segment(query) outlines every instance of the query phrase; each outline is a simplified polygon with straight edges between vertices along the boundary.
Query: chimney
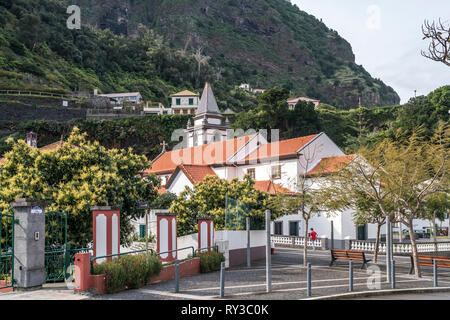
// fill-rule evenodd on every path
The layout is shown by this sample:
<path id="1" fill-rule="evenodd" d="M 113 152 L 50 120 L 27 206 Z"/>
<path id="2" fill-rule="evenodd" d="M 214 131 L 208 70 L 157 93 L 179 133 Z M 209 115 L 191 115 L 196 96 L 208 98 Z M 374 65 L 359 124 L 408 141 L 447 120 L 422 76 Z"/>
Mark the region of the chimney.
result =
<path id="1" fill-rule="evenodd" d="M 28 145 L 32 147 L 37 148 L 37 134 L 33 132 L 30 132 L 26 134 L 26 138 L 27 144 Z"/>

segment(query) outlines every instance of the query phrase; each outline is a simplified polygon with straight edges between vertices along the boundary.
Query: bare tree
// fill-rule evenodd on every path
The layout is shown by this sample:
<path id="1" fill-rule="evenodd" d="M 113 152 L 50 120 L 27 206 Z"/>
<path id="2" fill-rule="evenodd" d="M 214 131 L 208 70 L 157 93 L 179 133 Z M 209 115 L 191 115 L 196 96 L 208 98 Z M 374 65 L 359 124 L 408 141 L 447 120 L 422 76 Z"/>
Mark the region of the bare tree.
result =
<path id="1" fill-rule="evenodd" d="M 210 57 L 208 56 L 204 56 L 202 53 L 203 48 L 201 47 L 199 47 L 193 55 L 195 60 L 196 60 L 198 69 L 198 81 L 200 81 L 200 77 L 201 67 L 203 65 L 207 66 L 210 59 Z"/>
<path id="2" fill-rule="evenodd" d="M 428 48 L 428 52 L 421 51 L 422 56 L 435 61 L 441 62 L 450 67 L 450 25 L 447 25 L 439 19 L 437 23 L 433 21 L 430 23 L 429 21 L 425 20 L 422 27 L 423 39 L 431 39 L 431 43 L 430 43 Z"/>

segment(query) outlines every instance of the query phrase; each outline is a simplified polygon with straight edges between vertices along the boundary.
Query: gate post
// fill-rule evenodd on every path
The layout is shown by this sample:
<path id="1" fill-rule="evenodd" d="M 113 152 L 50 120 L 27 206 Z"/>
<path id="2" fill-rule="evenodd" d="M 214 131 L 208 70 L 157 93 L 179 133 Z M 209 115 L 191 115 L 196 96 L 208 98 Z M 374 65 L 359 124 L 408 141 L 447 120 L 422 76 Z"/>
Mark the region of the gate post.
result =
<path id="1" fill-rule="evenodd" d="M 157 222 L 157 251 L 158 253 L 170 251 L 177 249 L 177 229 L 176 214 L 170 213 L 166 211 L 161 210 L 160 212 L 156 212 Z M 177 259 L 177 253 L 178 252 L 174 251 L 170 253 L 164 253 L 158 256 L 162 262 L 171 262 Z"/>
<path id="2" fill-rule="evenodd" d="M 197 218 L 198 224 L 198 249 L 203 248 L 214 246 L 214 218 L 206 217 L 199 217 Z M 207 250 L 210 251 L 210 249 Z"/>
<path id="3" fill-rule="evenodd" d="M 120 253 L 120 207 L 116 206 L 93 206 L 91 208 L 93 219 L 93 257 L 103 256 Z M 97 264 L 106 260 L 111 260 L 111 257 L 107 258 L 96 259 Z"/>
<path id="4" fill-rule="evenodd" d="M 14 272 L 16 287 L 26 289 L 40 287 L 46 282 L 45 254 L 45 204 L 35 199 L 20 198 L 11 204 L 15 212 L 15 219 L 19 221 L 14 225 Z"/>

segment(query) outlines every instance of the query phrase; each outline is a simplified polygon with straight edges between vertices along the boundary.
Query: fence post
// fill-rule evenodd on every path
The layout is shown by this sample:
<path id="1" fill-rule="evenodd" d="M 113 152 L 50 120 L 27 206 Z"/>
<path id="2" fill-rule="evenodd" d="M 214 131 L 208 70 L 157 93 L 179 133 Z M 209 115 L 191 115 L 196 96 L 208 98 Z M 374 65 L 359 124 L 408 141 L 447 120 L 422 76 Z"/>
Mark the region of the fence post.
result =
<path id="1" fill-rule="evenodd" d="M 329 235 L 331 236 L 330 249 L 333 250 L 334 248 L 334 225 L 333 221 L 330 221 L 331 234 Z"/>
<path id="2" fill-rule="evenodd" d="M 389 216 L 386 220 L 386 281 L 387 283 L 391 282 L 391 276 L 390 278 L 391 270 L 390 266 L 391 258 L 391 245 L 390 241 L 391 237 L 390 238 L 391 226 L 391 222 Z"/>
<path id="3" fill-rule="evenodd" d="M 220 279 L 220 298 L 224 298 L 224 284 L 225 280 L 224 276 L 225 266 L 225 262 L 221 262 Z"/>
<path id="4" fill-rule="evenodd" d="M 436 259 L 433 259 L 433 273 L 434 283 L 434 287 L 438 287 L 438 280 L 437 267 L 437 263 Z"/>
<path id="5" fill-rule="evenodd" d="M 175 292 L 178 293 L 179 291 L 179 260 L 177 260 L 179 259 L 175 260 Z"/>
<path id="6" fill-rule="evenodd" d="M 246 217 L 246 221 L 247 239 L 247 267 L 250 268 L 251 266 L 251 261 L 250 254 L 251 256 L 250 241 L 250 217 Z"/>
<path id="7" fill-rule="evenodd" d="M 353 290 L 353 263 L 351 259 L 349 262 L 349 291 L 352 292 Z"/>
<path id="8" fill-rule="evenodd" d="M 391 263 L 391 285 L 392 289 L 395 289 L 395 284 L 396 286 L 395 279 L 395 260 L 392 260 Z"/>
<path id="9" fill-rule="evenodd" d="M 70 243 L 66 242 L 65 247 L 65 261 L 64 266 L 65 270 L 64 271 L 66 280 L 70 275 L 68 271 L 68 267 L 70 266 L 71 261 L 70 256 L 71 258 L 71 248 Z"/>
<path id="10" fill-rule="evenodd" d="M 311 263 L 307 263 L 307 296 L 310 297 L 311 297 Z"/>
<path id="11" fill-rule="evenodd" d="M 271 214 L 270 210 L 265 210 L 266 216 L 266 236 L 267 240 L 266 247 L 266 289 L 267 293 L 272 291 L 271 278 L 271 245 L 270 224 L 270 214 Z"/>

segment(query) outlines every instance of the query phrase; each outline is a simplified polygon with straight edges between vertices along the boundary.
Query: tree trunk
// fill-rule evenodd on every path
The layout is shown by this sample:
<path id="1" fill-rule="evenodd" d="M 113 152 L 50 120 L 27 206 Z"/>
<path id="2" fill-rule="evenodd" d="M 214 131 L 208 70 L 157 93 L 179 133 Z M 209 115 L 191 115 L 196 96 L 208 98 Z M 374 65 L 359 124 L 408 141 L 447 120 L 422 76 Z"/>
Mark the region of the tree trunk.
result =
<path id="1" fill-rule="evenodd" d="M 377 263 L 378 254 L 379 250 L 380 237 L 381 229 L 382 224 L 378 223 L 377 226 L 377 230 L 375 246 L 374 251 L 374 257 L 373 262 L 376 263 Z"/>
<path id="2" fill-rule="evenodd" d="M 415 276 L 417 277 L 421 277 L 421 273 L 419 264 L 418 263 L 418 255 L 416 241 L 414 232 L 413 227 L 413 220 L 411 219 L 409 219 L 407 224 L 409 232 L 413 254 L 414 268 Z"/>
<path id="3" fill-rule="evenodd" d="M 307 264 L 307 248 L 308 236 L 308 232 L 309 220 L 306 220 L 305 218 L 305 226 L 304 239 L 305 237 L 303 252 L 303 264 L 306 268 Z"/>

